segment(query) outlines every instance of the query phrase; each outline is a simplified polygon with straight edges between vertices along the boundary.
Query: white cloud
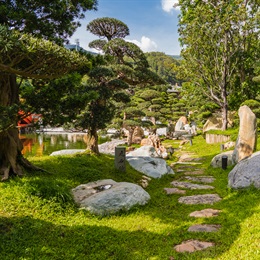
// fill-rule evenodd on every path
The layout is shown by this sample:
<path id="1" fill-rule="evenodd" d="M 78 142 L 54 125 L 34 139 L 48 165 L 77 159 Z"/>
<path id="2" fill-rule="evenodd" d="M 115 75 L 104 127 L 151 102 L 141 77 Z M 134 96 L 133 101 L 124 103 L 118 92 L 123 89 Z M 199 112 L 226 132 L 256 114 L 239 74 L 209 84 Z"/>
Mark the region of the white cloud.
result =
<path id="1" fill-rule="evenodd" d="M 177 6 L 175 7 L 176 4 L 178 4 L 179 1 L 177 0 L 161 0 L 162 9 L 166 12 L 170 13 L 171 11 L 175 9 L 179 9 L 179 7 Z"/>
<path id="2" fill-rule="evenodd" d="M 149 38 L 145 36 L 142 36 L 141 41 L 135 40 L 127 40 L 130 42 L 134 43 L 138 46 L 140 47 L 143 52 L 147 52 L 156 51 L 157 49 L 157 44 Z"/>

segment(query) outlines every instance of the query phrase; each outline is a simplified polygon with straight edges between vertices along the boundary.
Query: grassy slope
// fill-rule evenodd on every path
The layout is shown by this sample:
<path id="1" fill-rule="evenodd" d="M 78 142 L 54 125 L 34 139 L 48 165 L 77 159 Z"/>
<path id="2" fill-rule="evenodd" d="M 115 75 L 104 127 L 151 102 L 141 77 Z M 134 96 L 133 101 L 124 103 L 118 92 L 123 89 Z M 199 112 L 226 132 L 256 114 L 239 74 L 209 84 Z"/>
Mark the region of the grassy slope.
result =
<path id="1" fill-rule="evenodd" d="M 182 149 L 196 152 L 199 156 L 204 158 L 202 166 L 206 174 L 215 176 L 217 180 L 214 183 L 215 191 L 224 199 L 211 207 L 224 211 L 217 218 L 197 219 L 188 216 L 191 211 L 204 209 L 206 205 L 183 205 L 176 202 L 181 195 L 166 195 L 162 188 L 171 187 L 169 182 L 180 177 L 179 173 L 174 175 L 152 180 L 146 190 L 152 196 L 150 201 L 145 207 L 136 207 L 130 211 L 107 217 L 98 217 L 76 207 L 71 198 L 70 189 L 80 184 L 100 179 L 111 178 L 117 181 L 127 181 L 137 183 L 142 175 L 128 166 L 126 174 L 115 171 L 113 158 L 105 155 L 98 157 L 86 154 L 69 157 L 53 157 L 31 158 L 32 162 L 53 173 L 28 173 L 24 178 L 14 178 L 7 182 L 0 184 L 0 259 L 119 259 L 129 260 L 138 259 L 168 259 L 172 256 L 175 259 L 259 259 L 260 251 L 260 232 L 259 228 L 260 216 L 260 191 L 252 188 L 244 191 L 233 191 L 227 187 L 227 176 L 230 170 L 212 169 L 209 165 L 213 156 L 219 152 L 220 145 L 207 145 L 200 135 L 193 140 L 193 146 L 185 145 Z M 174 246 L 187 239 L 196 239 L 215 242 L 217 247 L 191 254 L 180 254 L 173 251 Z M 215 233 L 187 233 L 188 227 L 198 223 L 222 224 L 221 230 Z M 187 195 L 208 193 L 206 191 L 188 191 Z M 173 146 L 178 147 L 177 143 L 172 142 Z M 174 156 L 170 162 L 175 160 Z"/>

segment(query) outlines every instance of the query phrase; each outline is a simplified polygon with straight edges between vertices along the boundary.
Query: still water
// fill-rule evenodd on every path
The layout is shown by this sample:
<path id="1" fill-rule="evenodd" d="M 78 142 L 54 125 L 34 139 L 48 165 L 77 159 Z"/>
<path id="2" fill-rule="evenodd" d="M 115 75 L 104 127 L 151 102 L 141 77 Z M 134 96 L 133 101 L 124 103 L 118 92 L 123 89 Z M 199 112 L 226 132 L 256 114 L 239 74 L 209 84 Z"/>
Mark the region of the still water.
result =
<path id="1" fill-rule="evenodd" d="M 35 156 L 50 155 L 54 151 L 65 149 L 85 149 L 86 145 L 83 138 L 87 135 L 83 133 L 72 133 L 52 134 L 42 133 L 34 134 L 28 134 L 20 135 L 20 139 L 22 140 L 24 148 L 22 152 L 25 157 L 31 156 Z"/>

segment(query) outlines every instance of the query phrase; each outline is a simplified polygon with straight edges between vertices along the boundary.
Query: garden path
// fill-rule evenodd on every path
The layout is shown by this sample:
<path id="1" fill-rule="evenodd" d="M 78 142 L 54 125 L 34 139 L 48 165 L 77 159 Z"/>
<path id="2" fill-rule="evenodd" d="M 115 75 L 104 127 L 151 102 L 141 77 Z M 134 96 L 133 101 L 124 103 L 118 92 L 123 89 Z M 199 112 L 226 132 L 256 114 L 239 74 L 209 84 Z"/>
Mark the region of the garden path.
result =
<path id="1" fill-rule="evenodd" d="M 197 190 L 199 194 L 200 190 L 215 190 L 214 184 L 215 178 L 212 176 L 204 175 L 204 171 L 203 168 L 200 168 L 202 158 L 195 158 L 196 154 L 192 153 L 185 153 L 180 151 L 181 155 L 178 162 L 174 163 L 171 167 L 176 167 L 176 172 L 180 174 L 179 179 L 174 181 L 170 183 L 174 188 L 164 188 L 167 195 L 176 194 L 185 195 L 187 190 Z M 188 205 L 195 204 L 212 205 L 216 202 L 221 200 L 218 194 L 214 193 L 192 195 L 194 196 L 181 196 L 178 200 L 178 202 Z M 184 241 L 180 244 L 175 246 L 174 249 L 178 252 L 187 252 L 191 253 L 200 250 L 215 246 L 215 244 L 211 242 L 205 241 L 201 241 L 195 239 L 191 240 Z M 187 232 L 217 232 L 222 226 L 218 224 L 199 224 L 193 225 L 188 228 Z M 221 210 L 205 207 L 205 209 L 198 211 L 190 212 L 189 217 L 203 218 L 216 217 L 220 214 Z"/>

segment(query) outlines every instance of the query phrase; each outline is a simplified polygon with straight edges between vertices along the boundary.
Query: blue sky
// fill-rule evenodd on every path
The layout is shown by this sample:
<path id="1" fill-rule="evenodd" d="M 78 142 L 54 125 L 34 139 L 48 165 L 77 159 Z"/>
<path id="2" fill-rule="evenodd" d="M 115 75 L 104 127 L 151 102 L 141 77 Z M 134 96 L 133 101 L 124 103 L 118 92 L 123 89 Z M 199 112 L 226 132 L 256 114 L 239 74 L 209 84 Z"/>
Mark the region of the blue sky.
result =
<path id="1" fill-rule="evenodd" d="M 98 0 L 98 11 L 88 11 L 84 20 L 81 21 L 82 26 L 78 29 L 70 40 L 71 44 L 75 44 L 75 40 L 79 38 L 80 46 L 88 50 L 90 50 L 87 44 L 98 37 L 86 31 L 86 25 L 94 19 L 104 17 L 109 17 L 118 19 L 127 24 L 130 30 L 130 35 L 125 38 L 125 40 L 133 42 L 139 46 L 144 52 L 157 51 L 172 55 L 179 55 L 181 50 L 178 40 L 178 20 L 179 10 L 173 7 L 174 4 L 178 2 L 178 0 Z"/>

